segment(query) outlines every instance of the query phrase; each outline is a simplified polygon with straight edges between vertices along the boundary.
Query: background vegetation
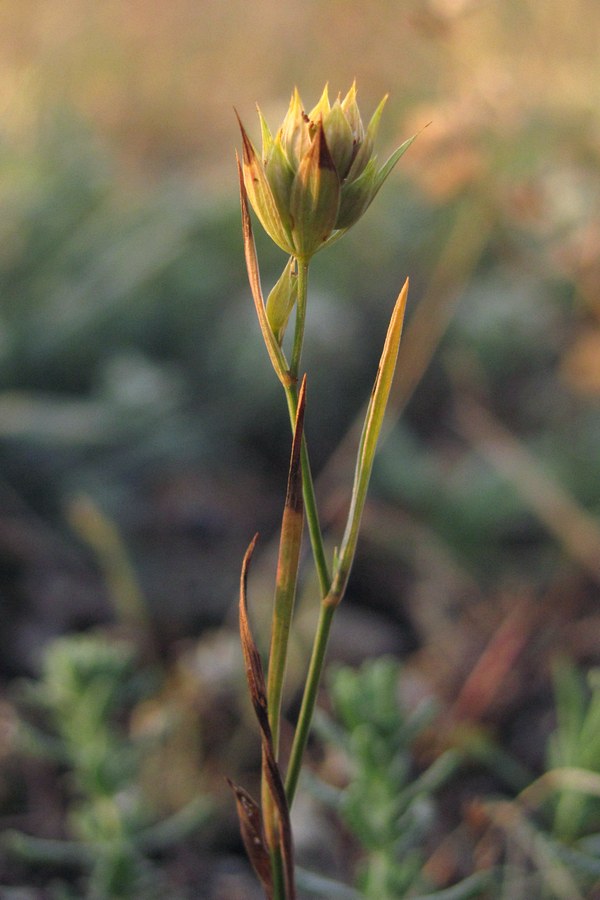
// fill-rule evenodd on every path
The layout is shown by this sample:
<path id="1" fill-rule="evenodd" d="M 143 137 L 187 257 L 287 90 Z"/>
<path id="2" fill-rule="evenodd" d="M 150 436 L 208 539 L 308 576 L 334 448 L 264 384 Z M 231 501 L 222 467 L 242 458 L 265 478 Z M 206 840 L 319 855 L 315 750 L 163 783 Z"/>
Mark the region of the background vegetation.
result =
<path id="1" fill-rule="evenodd" d="M 253 897 L 224 775 L 257 777 L 258 741 L 246 701 L 234 620 L 240 557 L 258 527 L 262 550 L 252 577 L 251 604 L 266 641 L 275 552 L 270 540 L 278 527 L 288 453 L 286 413 L 261 342 L 245 280 L 234 163 L 237 137 L 233 106 L 250 127 L 257 99 L 269 122 L 279 120 L 295 83 L 310 105 L 328 79 L 332 95 L 357 79 L 361 108 L 368 113 L 389 89 L 381 141 L 390 149 L 430 121 L 360 225 L 313 268 L 305 363 L 312 374 L 307 428 L 332 545 L 338 539 L 353 457 L 354 423 L 368 393 L 392 301 L 408 273 L 411 290 L 390 430 L 377 462 L 356 569 L 332 639 L 331 659 L 351 666 L 383 653 L 401 661 L 402 710 L 392 725 L 374 715 L 372 734 L 389 735 L 381 759 L 410 816 L 423 813 L 409 785 L 440 759 L 449 760 L 444 776 L 427 783 L 429 818 L 385 826 L 390 847 L 406 832 L 430 891 L 482 872 L 495 872 L 495 883 L 474 882 L 473 896 L 597 896 L 599 821 L 594 780 L 574 792 L 558 784 L 525 814 L 514 798 L 546 770 L 566 766 L 600 774 L 596 732 L 600 562 L 600 132 L 599 9 L 592 0 L 370 2 L 127 2 L 4 0 L 0 15 L 0 829 L 4 830 L 0 883 L 7 898 L 149 896 L 150 884 L 174 897 Z M 341 790 L 350 771 L 363 773 L 345 807 L 309 800 L 298 813 L 298 850 L 307 867 L 358 885 L 377 884 L 363 797 L 377 797 L 371 762 L 323 724 L 312 754 L 314 775 Z M 347 676 L 323 700 L 342 731 L 354 728 Z M 308 642 L 316 610 L 309 566 L 298 617 Z M 266 242 L 259 245 L 265 283 L 270 286 L 283 260 Z M 406 731 L 403 722 L 423 702 L 436 711 Z M 405 867 L 395 881 L 407 892 L 413 875 Z M 291 681 L 303 678 L 301 646 Z M 571 848 L 566 860 L 551 842 Z"/>

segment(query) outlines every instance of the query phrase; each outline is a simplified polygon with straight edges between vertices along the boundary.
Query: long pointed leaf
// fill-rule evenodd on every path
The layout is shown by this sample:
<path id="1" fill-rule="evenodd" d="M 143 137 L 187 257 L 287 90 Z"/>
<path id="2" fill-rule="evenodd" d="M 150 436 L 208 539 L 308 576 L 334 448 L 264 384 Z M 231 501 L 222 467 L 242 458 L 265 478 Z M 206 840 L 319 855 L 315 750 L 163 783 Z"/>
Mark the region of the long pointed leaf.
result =
<path id="1" fill-rule="evenodd" d="M 419 131 L 403 142 L 403 144 L 394 151 L 376 175 L 374 184 L 374 188 L 371 200 L 373 199 L 396 164 L 399 160 L 409 148 L 420 133 Z"/>
<path id="2" fill-rule="evenodd" d="M 355 553 L 359 529 L 378 440 L 380 434 L 396 364 L 401 336 L 409 284 L 407 279 L 397 299 L 389 325 L 378 369 L 367 410 L 358 452 L 353 489 L 348 517 L 344 534 L 338 555 L 336 568 L 331 588 L 325 603 L 334 606 L 339 603 L 344 593 Z"/>

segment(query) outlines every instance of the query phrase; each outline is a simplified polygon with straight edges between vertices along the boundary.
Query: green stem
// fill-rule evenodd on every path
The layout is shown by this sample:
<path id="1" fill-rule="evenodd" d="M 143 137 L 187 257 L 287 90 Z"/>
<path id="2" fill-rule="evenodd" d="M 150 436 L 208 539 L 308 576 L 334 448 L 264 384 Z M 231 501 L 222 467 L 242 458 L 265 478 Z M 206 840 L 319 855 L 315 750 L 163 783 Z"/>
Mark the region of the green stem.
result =
<path id="1" fill-rule="evenodd" d="M 308 276 L 309 263 L 305 260 L 297 259 L 297 299 L 294 336 L 292 350 L 291 362 L 289 372 L 293 380 L 297 381 L 303 345 L 307 302 Z"/>
<path id="2" fill-rule="evenodd" d="M 302 702 L 295 733 L 286 778 L 286 792 L 289 806 L 291 807 L 297 786 L 302 764 L 302 760 L 308 739 L 318 692 L 324 665 L 327 646 L 333 617 L 336 607 L 322 601 L 319 619 L 311 656 Z"/>
<path id="3" fill-rule="evenodd" d="M 322 598 L 328 594 L 331 580 L 322 537 L 307 445 L 304 435 L 302 439 L 301 455 L 303 491 L 306 519 Z M 289 369 L 291 383 L 284 385 L 292 429 L 295 427 L 298 398 L 297 380 L 303 344 L 307 302 L 308 278 L 308 261 L 297 259 L 298 270 L 297 305 L 291 363 Z"/>
<path id="4" fill-rule="evenodd" d="M 308 738 L 323 668 L 334 607 L 322 604 L 304 691 L 303 699 L 295 733 L 286 782 L 286 790 L 290 807 L 297 785 L 304 752 Z M 322 599 L 329 595 L 331 580 L 319 520 L 315 494 L 306 440 L 303 436 L 301 454 L 304 504 L 306 517 Z M 285 387 L 292 428 L 295 422 L 298 399 L 297 380 L 303 342 L 307 300 L 308 276 L 308 263 L 298 259 L 298 294 L 295 329 L 290 370 L 293 383 Z"/>
<path id="5" fill-rule="evenodd" d="M 293 743 L 286 780 L 286 790 L 289 806 L 291 807 L 300 772 L 302 759 L 307 741 L 322 673 L 331 625 L 335 611 L 344 594 L 353 562 L 360 523 L 377 444 L 384 416 L 396 362 L 400 340 L 408 287 L 408 280 L 400 293 L 393 311 L 368 408 L 360 444 L 349 513 L 343 540 L 334 568 L 334 575 L 328 591 L 323 596 L 318 624 L 300 712 Z"/>
<path id="6" fill-rule="evenodd" d="M 322 604 L 307 676 L 301 709 L 298 720 L 287 774 L 286 789 L 290 806 L 297 786 L 304 752 L 308 738 L 323 668 L 334 607 Z M 302 478 L 305 513 L 322 599 L 329 595 L 331 580 L 320 524 L 306 439 L 303 435 L 301 450 Z M 290 369 L 291 384 L 284 385 L 291 423 L 294 428 L 298 403 L 297 381 L 303 344 L 307 299 L 308 277 L 308 263 L 298 259 L 298 292 L 295 328 Z"/>
<path id="7" fill-rule="evenodd" d="M 305 386 L 304 381 L 298 400 L 284 510 L 283 512 L 279 547 L 267 684 L 268 715 L 271 727 L 275 757 L 278 753 L 280 714 L 289 636 L 294 607 L 304 521 L 302 495 L 301 439 L 303 432 Z"/>
<path id="8" fill-rule="evenodd" d="M 282 857 L 279 845 L 272 849 L 270 854 L 271 858 L 271 869 L 273 881 L 273 900 L 286 900 L 285 879 L 284 877 Z"/>
<path id="9" fill-rule="evenodd" d="M 303 435 L 301 450 L 302 477 L 305 514 L 322 598 L 328 594 L 331 581 L 319 519 L 313 480 L 311 471 L 310 462 L 306 440 Z M 286 388 L 286 396 L 292 428 L 295 422 L 298 398 L 296 385 L 291 385 Z"/>
<path id="10" fill-rule="evenodd" d="M 278 586 L 276 594 L 272 628 L 267 687 L 267 699 L 270 725 L 273 739 L 275 757 L 278 758 L 281 712 L 282 698 L 287 657 L 290 625 L 295 593 L 295 582 L 286 588 Z M 293 574 L 297 577 L 297 566 Z"/>

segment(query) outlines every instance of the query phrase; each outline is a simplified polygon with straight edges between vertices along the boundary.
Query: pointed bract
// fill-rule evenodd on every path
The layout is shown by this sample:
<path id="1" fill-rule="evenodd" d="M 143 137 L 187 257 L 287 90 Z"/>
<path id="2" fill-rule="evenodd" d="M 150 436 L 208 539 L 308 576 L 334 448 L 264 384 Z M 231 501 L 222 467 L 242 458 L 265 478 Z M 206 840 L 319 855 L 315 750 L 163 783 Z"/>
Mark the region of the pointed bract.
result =
<path id="1" fill-rule="evenodd" d="M 356 99 L 357 91 L 354 82 L 345 96 L 330 103 L 327 84 L 314 108 L 306 115 L 297 87 L 293 91 L 288 109 L 281 126 L 274 137 L 259 109 L 258 111 L 262 136 L 262 159 L 257 153 L 241 124 L 243 145 L 244 175 L 249 200 L 267 233 L 287 253 L 305 261 L 324 246 L 333 242 L 363 215 L 395 164 L 414 138 L 404 143 L 378 172 L 373 148 L 387 96 L 380 101 L 365 131 Z"/>
<path id="2" fill-rule="evenodd" d="M 351 181 L 359 177 L 369 161 L 373 156 L 373 149 L 374 143 L 382 113 L 387 100 L 387 94 L 381 101 L 371 119 L 367 130 L 354 158 L 351 170 L 348 174 L 348 181 Z"/>
<path id="3" fill-rule="evenodd" d="M 273 145 L 270 156 L 265 166 L 266 175 L 281 221 L 281 225 L 291 246 L 292 239 L 291 235 L 290 200 L 291 189 L 295 174 L 287 159 L 280 142 L 276 140 Z"/>
<path id="4" fill-rule="evenodd" d="M 268 125 L 257 103 L 257 111 L 261 125 L 262 147 L 262 153 L 263 165 L 267 163 L 273 147 L 273 138 Z"/>
<path id="5" fill-rule="evenodd" d="M 244 181 L 249 200 L 263 226 L 274 242 L 288 252 L 293 253 L 294 248 L 290 246 L 289 238 L 284 227 L 264 168 L 251 142 L 240 121 L 243 145 L 242 165 Z"/>
<path id="6" fill-rule="evenodd" d="M 324 119 L 329 115 L 330 109 L 330 104 L 328 94 L 328 85 L 326 84 L 318 102 L 308 115 L 308 120 L 313 123 L 317 123 L 319 119 Z"/>
<path id="7" fill-rule="evenodd" d="M 356 100 L 356 82 L 354 82 L 343 100 L 341 104 L 342 109 L 352 131 L 354 139 L 358 145 L 361 144 L 364 138 L 364 129 L 359 109 Z"/>
<path id="8" fill-rule="evenodd" d="M 347 175 L 353 159 L 355 147 L 351 125 L 344 114 L 340 101 L 336 100 L 328 116 L 323 121 L 327 144 L 340 179 L 342 182 Z"/>
<path id="9" fill-rule="evenodd" d="M 291 99 L 289 108 L 280 130 L 280 139 L 285 153 L 292 166 L 295 170 L 310 146 L 311 138 L 308 130 L 302 103 L 298 90 L 295 88 Z"/>
<path id="10" fill-rule="evenodd" d="M 259 268 L 255 245 L 253 236 L 248 197 L 241 164 L 238 157 L 238 169 L 244 250 L 249 281 L 259 323 L 266 347 L 274 369 L 284 387 L 288 387 L 292 381 L 285 358 L 269 324 L 262 292 Z"/>
<path id="11" fill-rule="evenodd" d="M 290 212 L 292 223 L 292 234 L 297 257 L 305 260 L 311 258 L 333 231 L 338 216 L 340 197 L 340 182 L 334 162 L 327 146 L 322 121 L 318 122 L 316 133 L 308 153 L 303 157 L 292 185 L 290 197 Z"/>

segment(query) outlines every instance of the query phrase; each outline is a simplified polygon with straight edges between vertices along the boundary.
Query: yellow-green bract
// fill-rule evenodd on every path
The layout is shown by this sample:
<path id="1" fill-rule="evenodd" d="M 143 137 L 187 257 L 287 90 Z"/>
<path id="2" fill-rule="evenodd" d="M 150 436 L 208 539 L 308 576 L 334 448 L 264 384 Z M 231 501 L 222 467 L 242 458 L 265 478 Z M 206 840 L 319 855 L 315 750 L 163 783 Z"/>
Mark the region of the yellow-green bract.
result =
<path id="1" fill-rule="evenodd" d="M 387 96 L 383 98 L 365 130 L 356 100 L 356 87 L 354 83 L 345 97 L 330 104 L 326 86 L 317 105 L 306 114 L 298 90 L 294 90 L 286 115 L 274 138 L 259 109 L 262 137 L 262 154 L 258 154 L 241 123 L 243 146 L 243 176 L 248 197 L 262 225 L 276 244 L 297 259 L 308 260 L 327 243 L 341 235 L 362 216 L 396 163 L 413 141 L 414 136 L 405 141 L 379 169 L 373 149 L 376 135 Z"/>

